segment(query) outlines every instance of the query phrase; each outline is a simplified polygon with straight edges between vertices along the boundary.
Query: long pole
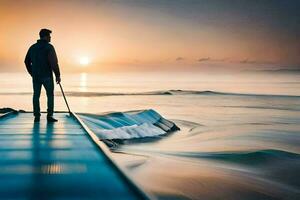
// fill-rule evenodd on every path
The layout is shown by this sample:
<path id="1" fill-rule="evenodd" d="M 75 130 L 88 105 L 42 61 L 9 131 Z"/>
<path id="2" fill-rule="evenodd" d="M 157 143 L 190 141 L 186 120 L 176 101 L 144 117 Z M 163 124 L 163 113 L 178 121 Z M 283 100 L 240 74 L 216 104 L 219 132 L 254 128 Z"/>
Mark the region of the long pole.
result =
<path id="1" fill-rule="evenodd" d="M 64 98 L 66 104 L 70 115 L 71 115 L 71 112 L 67 101 L 62 87 L 60 82 L 59 85 Z"/>

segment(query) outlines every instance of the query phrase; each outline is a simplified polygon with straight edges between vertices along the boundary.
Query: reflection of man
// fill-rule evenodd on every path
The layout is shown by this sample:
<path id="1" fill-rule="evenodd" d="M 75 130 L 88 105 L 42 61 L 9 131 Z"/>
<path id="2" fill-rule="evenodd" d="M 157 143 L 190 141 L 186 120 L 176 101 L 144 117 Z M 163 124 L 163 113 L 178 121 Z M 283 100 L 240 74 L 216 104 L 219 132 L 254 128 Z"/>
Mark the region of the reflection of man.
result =
<path id="1" fill-rule="evenodd" d="M 46 90 L 47 98 L 47 107 L 48 105 L 47 114 L 47 122 L 56 122 L 57 120 L 53 118 L 54 106 L 54 93 L 53 72 L 55 73 L 56 79 L 56 83 L 59 84 L 61 80 L 60 77 L 60 72 L 58 64 L 58 61 L 54 47 L 50 44 L 51 38 L 50 34 L 53 31 L 46 29 L 41 29 L 39 33 L 40 39 L 34 44 L 30 47 L 26 55 L 25 59 L 25 63 L 27 70 L 32 77 L 33 87 L 34 92 L 33 97 L 33 107 L 35 119 L 34 118 L 35 123 L 40 121 L 40 105 L 39 101 L 41 90 L 42 84 Z"/>

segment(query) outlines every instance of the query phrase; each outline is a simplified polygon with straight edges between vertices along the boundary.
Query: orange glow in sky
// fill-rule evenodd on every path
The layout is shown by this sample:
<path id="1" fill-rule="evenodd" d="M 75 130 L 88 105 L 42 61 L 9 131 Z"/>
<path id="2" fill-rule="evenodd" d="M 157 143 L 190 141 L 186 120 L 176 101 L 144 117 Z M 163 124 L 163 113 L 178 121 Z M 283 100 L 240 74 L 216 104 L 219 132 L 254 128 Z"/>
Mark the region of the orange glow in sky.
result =
<path id="1" fill-rule="evenodd" d="M 299 64 L 299 46 L 293 37 L 282 36 L 280 32 L 276 35 L 264 26 L 257 24 L 254 18 L 251 24 L 241 18 L 240 22 L 236 22 L 236 16 L 230 16 L 225 20 L 217 13 L 220 11 L 207 8 L 202 16 L 200 10 L 204 5 L 182 5 L 173 1 L 160 5 L 156 2 L 152 4 L 146 1 L 136 1 L 89 1 L 85 2 L 77 1 L 21 1 L 17 3 L 10 1 L 1 1 L 0 8 L 0 70 L 24 70 L 23 60 L 27 50 L 38 38 L 38 33 L 41 28 L 48 28 L 52 30 L 52 43 L 55 47 L 58 55 L 60 65 L 67 71 L 73 71 L 82 70 L 84 65 L 85 71 L 120 71 L 129 69 L 138 70 L 182 69 L 186 70 L 210 67 L 215 65 L 240 66 L 244 64 L 252 65 L 265 64 L 290 65 Z M 225 9 L 224 16 L 229 15 Z"/>

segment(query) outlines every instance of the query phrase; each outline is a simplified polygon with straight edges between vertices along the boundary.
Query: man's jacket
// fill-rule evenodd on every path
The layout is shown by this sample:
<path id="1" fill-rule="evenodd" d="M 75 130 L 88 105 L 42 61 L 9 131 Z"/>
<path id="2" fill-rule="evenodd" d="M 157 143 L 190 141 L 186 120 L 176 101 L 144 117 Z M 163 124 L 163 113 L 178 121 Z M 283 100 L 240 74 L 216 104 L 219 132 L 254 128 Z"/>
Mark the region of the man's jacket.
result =
<path id="1" fill-rule="evenodd" d="M 40 79 L 52 77 L 52 71 L 54 72 L 56 77 L 60 77 L 60 72 L 58 64 L 58 61 L 54 47 L 49 43 L 45 40 L 38 40 L 37 43 L 33 44 L 29 49 L 26 55 L 25 59 L 25 63 L 27 70 L 32 77 L 35 78 L 42 78 Z"/>

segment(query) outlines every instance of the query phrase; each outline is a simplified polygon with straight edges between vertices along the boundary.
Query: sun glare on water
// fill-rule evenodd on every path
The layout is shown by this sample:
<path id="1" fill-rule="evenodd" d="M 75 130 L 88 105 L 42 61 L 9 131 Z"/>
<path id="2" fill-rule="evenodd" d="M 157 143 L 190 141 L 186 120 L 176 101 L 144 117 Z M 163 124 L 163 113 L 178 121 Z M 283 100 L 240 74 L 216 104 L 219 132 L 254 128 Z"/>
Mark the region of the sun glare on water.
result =
<path id="1" fill-rule="evenodd" d="M 90 63 L 90 59 L 87 57 L 81 57 L 79 60 L 80 65 L 85 66 L 89 64 Z"/>

